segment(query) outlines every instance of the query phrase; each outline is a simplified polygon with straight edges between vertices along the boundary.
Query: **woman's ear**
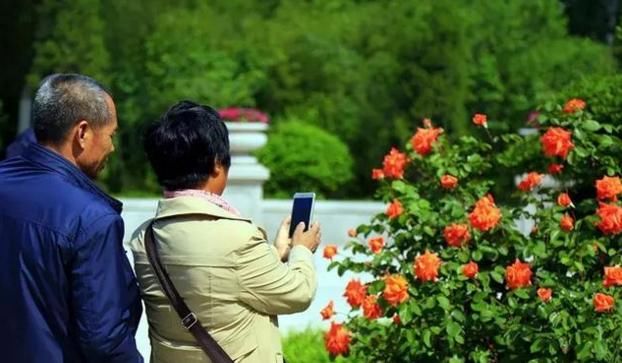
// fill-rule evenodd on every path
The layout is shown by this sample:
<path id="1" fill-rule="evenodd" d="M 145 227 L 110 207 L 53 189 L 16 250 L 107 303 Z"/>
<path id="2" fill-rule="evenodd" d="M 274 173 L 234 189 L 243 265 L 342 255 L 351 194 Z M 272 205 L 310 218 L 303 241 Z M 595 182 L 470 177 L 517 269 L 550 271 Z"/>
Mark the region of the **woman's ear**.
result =
<path id="1" fill-rule="evenodd" d="M 214 168 L 211 176 L 215 178 L 226 172 L 225 168 L 220 161 L 216 160 L 215 159 Z"/>

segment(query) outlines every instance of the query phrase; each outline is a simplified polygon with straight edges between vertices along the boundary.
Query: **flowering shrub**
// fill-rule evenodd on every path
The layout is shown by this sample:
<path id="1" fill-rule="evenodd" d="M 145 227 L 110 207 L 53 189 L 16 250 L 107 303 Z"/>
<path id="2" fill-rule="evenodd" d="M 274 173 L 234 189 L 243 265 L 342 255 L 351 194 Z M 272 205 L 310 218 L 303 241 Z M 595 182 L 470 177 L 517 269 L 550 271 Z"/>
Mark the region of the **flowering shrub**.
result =
<path id="1" fill-rule="evenodd" d="M 268 123 L 269 119 L 268 115 L 256 109 L 250 108 L 229 107 L 218 110 L 220 117 L 225 121 L 240 121 L 255 122 Z"/>
<path id="2" fill-rule="evenodd" d="M 620 305 L 622 278 L 622 207 L 617 198 L 622 191 L 620 179 L 622 159 L 621 127 L 592 120 L 584 100 L 573 99 L 563 105 L 547 105 L 538 116 L 539 134 L 526 138 L 513 134 L 488 139 L 501 143 L 494 149 L 506 151 L 494 154 L 491 144 L 467 135 L 452 142 L 427 119 L 402 150 L 392 149 L 385 159 L 382 167 L 373 171 L 371 176 L 379 182 L 378 196 L 387 203 L 387 210 L 350 232 L 346 249 L 333 255 L 329 268 L 341 275 L 347 271 L 364 274 L 349 282 L 344 293 L 351 311 L 331 312 L 331 329 L 325 334 L 325 347 L 332 356 L 347 355 L 360 362 L 413 362 L 417 361 L 450 362 L 498 362 L 614 361 L 622 356 L 622 309 Z M 501 166 L 523 177 L 509 195 L 514 204 L 498 206 L 490 192 L 493 183 L 484 176 Z M 483 113 L 473 117 L 473 127 L 486 127 L 490 121 Z M 519 230 L 516 221 L 522 217 L 534 222 L 532 230 Z M 537 158 L 529 159 L 525 150 L 536 150 Z M 591 184 L 591 194 L 576 191 Z M 551 177 L 556 183 L 545 182 Z"/>

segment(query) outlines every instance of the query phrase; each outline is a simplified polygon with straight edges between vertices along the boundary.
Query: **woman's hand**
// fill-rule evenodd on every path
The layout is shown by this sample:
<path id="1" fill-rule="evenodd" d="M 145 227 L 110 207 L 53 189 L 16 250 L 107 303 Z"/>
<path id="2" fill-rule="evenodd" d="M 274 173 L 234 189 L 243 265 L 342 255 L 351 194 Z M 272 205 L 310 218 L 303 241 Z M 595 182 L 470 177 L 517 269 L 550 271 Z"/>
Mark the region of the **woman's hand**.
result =
<path id="1" fill-rule="evenodd" d="M 318 222 L 312 223 L 309 229 L 305 232 L 305 222 L 301 222 L 297 225 L 293 234 L 292 241 L 292 246 L 300 245 L 304 246 L 314 253 L 318 247 L 321 241 L 321 235 L 320 226 Z"/>
<path id="2" fill-rule="evenodd" d="M 277 232 L 276 238 L 274 244 L 280 257 L 281 261 L 285 262 L 288 258 L 291 247 L 292 240 L 288 237 L 291 220 L 291 216 L 287 216 L 282 222 Z"/>

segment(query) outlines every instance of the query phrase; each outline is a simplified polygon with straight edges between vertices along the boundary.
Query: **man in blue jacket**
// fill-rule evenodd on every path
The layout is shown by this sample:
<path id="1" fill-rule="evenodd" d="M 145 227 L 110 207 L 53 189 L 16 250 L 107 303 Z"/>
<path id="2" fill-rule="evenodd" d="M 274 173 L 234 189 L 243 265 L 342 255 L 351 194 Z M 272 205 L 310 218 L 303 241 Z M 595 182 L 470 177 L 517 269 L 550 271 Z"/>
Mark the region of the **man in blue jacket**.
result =
<path id="1" fill-rule="evenodd" d="M 124 227 L 120 214 L 122 204 L 104 193 L 92 181 L 104 166 L 108 155 L 114 150 L 112 139 L 117 126 L 115 105 L 109 93 L 93 79 L 77 74 L 56 74 L 45 79 L 36 94 L 33 106 L 33 120 L 36 139 L 21 155 L 0 162 L 0 324 L 0 361 L 14 363 L 43 362 L 47 363 L 100 362 L 142 362 L 134 338 L 141 312 L 141 308 L 136 281 L 122 246 Z"/>

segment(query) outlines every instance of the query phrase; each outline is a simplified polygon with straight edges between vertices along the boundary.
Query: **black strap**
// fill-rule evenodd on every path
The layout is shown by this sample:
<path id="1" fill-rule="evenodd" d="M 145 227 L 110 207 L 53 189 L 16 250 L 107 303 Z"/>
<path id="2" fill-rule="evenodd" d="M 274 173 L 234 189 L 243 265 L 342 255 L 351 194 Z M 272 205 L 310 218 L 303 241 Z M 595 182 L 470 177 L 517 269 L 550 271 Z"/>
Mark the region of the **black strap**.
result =
<path id="1" fill-rule="evenodd" d="M 181 325 L 193 335 L 197 343 L 213 363 L 233 363 L 233 361 L 223 349 L 204 328 L 196 316 L 189 308 L 174 286 L 161 262 L 155 241 L 155 236 L 153 230 L 153 226 L 154 220 L 148 226 L 145 235 L 145 247 L 149 261 L 156 274 L 162 288 L 170 302 L 181 319 Z"/>

